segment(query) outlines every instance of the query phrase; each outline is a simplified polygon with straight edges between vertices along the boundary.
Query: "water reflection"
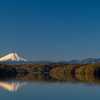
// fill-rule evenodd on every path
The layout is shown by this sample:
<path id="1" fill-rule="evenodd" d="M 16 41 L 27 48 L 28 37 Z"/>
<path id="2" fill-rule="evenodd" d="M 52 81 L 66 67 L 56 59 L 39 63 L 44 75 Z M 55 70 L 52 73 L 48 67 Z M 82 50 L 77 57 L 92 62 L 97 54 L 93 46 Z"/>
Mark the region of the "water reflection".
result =
<path id="1" fill-rule="evenodd" d="M 100 88 L 99 83 L 100 85 L 100 77 L 99 79 L 98 75 L 92 75 L 86 74 L 82 75 L 76 74 L 78 75 L 68 74 L 70 75 L 62 74 L 36 74 L 28 73 L 30 74 L 26 74 L 8 75 L 0 74 L 0 99 L 3 100 L 38 100 L 63 100 L 95 100 L 95 98 L 99 99 L 100 97 L 99 92 L 100 94 Z M 97 84 L 99 85 L 94 85 Z M 2 88 L 4 89 L 1 89 Z"/>
<path id="2" fill-rule="evenodd" d="M 13 81 L 11 82 L 0 82 L 0 87 L 1 87 L 11 92 L 16 92 L 18 89 L 19 88 L 27 84 L 27 82 L 23 82 L 17 81 L 18 82 L 14 81 L 16 82 Z"/>
<path id="3" fill-rule="evenodd" d="M 39 74 L 39 73 L 36 74 L 30 73 L 28 74 L 19 74 L 15 75 L 9 74 L 11 75 L 0 74 L 0 79 L 1 83 L 0 81 L 0 86 L 4 87 L 9 90 L 11 91 L 15 91 L 21 86 L 25 85 L 27 83 L 24 81 L 39 82 L 53 82 L 51 83 L 56 82 L 83 82 L 93 84 L 100 84 L 100 75 L 96 74 L 97 75 L 93 74 L 66 74 L 68 75 L 64 74 L 58 74 L 52 73 L 54 74 L 48 73 L 44 74 L 46 73 Z M 19 81 L 16 83 L 17 82 L 12 82 L 8 84 L 8 83 L 5 82 L 10 81 L 12 80 Z M 21 82 L 22 81 L 24 82 Z"/>

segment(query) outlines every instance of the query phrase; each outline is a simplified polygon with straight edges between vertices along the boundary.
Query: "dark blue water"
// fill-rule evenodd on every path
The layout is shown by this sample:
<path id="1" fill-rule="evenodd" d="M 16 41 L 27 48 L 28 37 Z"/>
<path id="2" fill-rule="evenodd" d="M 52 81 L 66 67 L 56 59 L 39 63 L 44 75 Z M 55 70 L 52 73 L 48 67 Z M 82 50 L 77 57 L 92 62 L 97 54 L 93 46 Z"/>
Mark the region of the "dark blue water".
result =
<path id="1" fill-rule="evenodd" d="M 62 83 L 56 83 L 58 82 L 52 83 L 50 83 L 46 82 L 48 83 L 42 82 L 43 83 L 36 82 L 20 81 L 10 81 L 8 82 L 0 82 L 0 100 L 99 100 L 100 98 L 100 85 L 91 84 L 83 83 L 68 83 L 70 82 Z"/>

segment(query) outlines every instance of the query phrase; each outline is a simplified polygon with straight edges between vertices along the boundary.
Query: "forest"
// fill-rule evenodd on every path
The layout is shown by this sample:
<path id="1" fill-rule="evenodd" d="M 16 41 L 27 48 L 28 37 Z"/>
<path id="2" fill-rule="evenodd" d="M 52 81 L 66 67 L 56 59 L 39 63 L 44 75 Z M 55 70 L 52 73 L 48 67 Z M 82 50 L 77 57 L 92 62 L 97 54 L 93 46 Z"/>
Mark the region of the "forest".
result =
<path id="1" fill-rule="evenodd" d="M 50 82 L 87 82 L 91 83 L 100 84 L 100 63 L 83 64 L 70 64 L 66 63 L 68 64 L 60 63 L 47 63 L 45 64 L 37 64 L 21 65 L 14 65 L 0 64 L 0 80 L 5 80 L 3 81 L 10 80 L 22 80 L 33 81 Z"/>

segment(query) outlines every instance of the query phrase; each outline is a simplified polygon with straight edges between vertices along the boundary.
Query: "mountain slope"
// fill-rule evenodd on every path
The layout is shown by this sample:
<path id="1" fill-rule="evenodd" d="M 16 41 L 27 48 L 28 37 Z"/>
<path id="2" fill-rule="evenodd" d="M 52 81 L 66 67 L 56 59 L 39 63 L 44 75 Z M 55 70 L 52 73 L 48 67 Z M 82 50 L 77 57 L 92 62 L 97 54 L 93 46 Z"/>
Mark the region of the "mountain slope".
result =
<path id="1" fill-rule="evenodd" d="M 7 55 L 1 58 L 0 57 L 0 61 L 28 61 L 25 59 L 20 57 L 15 53 L 11 53 Z"/>
<path id="2" fill-rule="evenodd" d="M 77 60 L 65 61 L 59 61 L 59 63 L 70 63 L 77 64 L 90 63 L 99 63 L 100 62 L 100 58 L 97 59 L 93 58 L 89 58 L 81 60 Z"/>

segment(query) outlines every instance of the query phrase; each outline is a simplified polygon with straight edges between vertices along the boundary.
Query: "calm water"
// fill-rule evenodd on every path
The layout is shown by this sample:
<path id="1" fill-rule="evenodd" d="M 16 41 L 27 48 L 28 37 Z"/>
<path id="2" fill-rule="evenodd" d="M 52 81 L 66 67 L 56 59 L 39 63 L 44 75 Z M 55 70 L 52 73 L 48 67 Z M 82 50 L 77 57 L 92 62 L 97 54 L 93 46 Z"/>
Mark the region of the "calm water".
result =
<path id="1" fill-rule="evenodd" d="M 78 83 L 72 82 L 74 83 L 66 82 L 61 82 L 63 83 L 57 82 L 53 82 L 55 83 L 49 82 L 51 83 L 47 82 L 37 82 L 21 81 L 6 81 L 2 82 L 1 80 L 0 85 L 0 99 L 3 100 L 99 100 L 100 96 L 100 85 L 93 84 L 87 83 L 80 83 L 76 82 Z"/>

